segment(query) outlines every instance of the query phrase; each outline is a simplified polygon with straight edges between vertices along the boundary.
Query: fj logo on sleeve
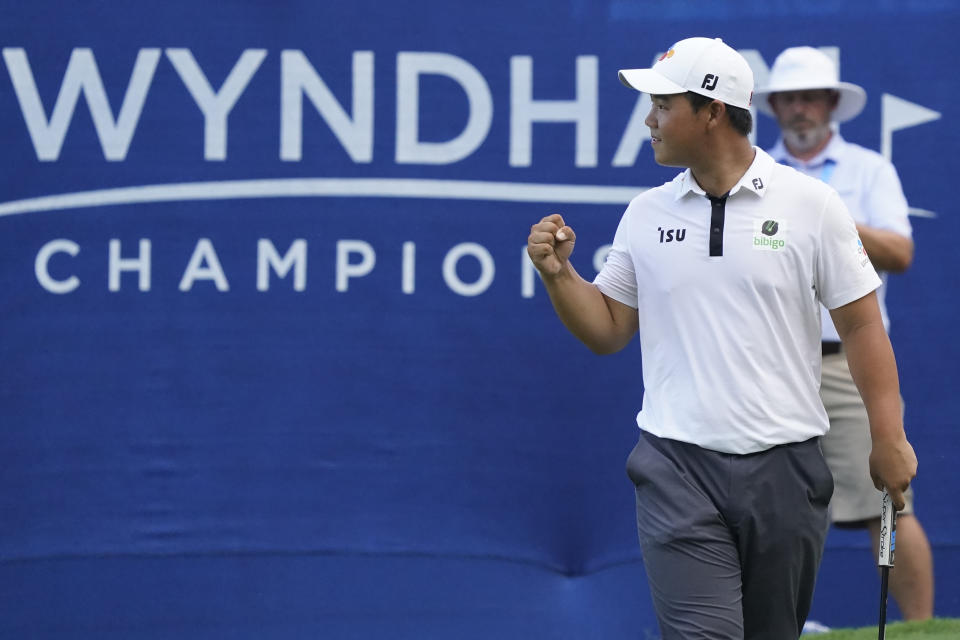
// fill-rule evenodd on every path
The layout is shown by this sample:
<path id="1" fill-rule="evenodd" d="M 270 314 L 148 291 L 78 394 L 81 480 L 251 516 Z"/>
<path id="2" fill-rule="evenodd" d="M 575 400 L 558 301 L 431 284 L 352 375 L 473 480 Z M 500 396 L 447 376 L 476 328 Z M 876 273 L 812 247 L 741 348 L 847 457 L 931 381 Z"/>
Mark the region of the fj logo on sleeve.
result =
<path id="1" fill-rule="evenodd" d="M 783 249 L 787 243 L 787 230 L 785 222 L 771 219 L 762 220 L 756 218 L 753 223 L 754 231 L 752 242 L 753 250 L 772 251 L 778 251 Z"/>

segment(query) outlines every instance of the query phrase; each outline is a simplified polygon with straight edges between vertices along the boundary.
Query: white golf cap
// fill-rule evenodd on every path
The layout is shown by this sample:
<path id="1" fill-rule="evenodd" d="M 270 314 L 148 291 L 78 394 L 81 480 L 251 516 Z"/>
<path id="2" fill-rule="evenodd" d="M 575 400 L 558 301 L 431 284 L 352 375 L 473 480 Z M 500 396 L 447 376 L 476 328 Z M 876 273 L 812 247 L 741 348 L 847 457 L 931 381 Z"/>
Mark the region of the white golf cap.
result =
<path id="1" fill-rule="evenodd" d="M 746 60 L 741 55 L 718 38 L 693 37 L 679 41 L 671 47 L 648 69 L 625 69 L 619 71 L 619 79 L 624 85 L 639 91 L 655 95 L 666 95 L 684 93 L 688 91 L 719 100 L 731 106 L 748 109 L 751 103 L 753 88 L 753 74 Z"/>
<path id="2" fill-rule="evenodd" d="M 862 87 L 854 84 L 840 81 L 836 65 L 829 56 L 815 48 L 805 46 L 789 48 L 783 51 L 776 59 L 769 75 L 767 85 L 757 91 L 757 108 L 768 115 L 776 117 L 768 99 L 771 94 L 779 92 L 824 89 L 836 90 L 839 94 L 838 103 L 830 117 L 837 122 L 845 122 L 857 116 L 864 108 L 866 101 L 866 93 Z"/>

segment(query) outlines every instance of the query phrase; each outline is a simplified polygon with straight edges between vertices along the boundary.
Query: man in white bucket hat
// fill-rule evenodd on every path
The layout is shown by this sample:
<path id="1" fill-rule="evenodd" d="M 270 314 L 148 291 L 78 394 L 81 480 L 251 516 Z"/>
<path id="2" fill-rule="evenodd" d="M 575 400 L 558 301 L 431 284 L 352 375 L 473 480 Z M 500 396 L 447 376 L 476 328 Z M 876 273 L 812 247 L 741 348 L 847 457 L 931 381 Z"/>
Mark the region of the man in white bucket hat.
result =
<path id="1" fill-rule="evenodd" d="M 758 640 L 798 638 L 808 613 L 828 525 L 827 509 L 834 483 L 818 444 L 829 423 L 818 393 L 820 374 L 819 301 L 831 308 L 857 382 L 868 399 L 875 443 L 872 469 L 898 508 L 916 469 L 916 457 L 903 431 L 896 366 L 874 293 L 881 281 L 860 246 L 854 222 L 834 190 L 779 163 L 750 143 L 753 75 L 744 57 L 719 39 L 689 38 L 671 45 L 650 69 L 621 69 L 621 83 L 651 95 L 652 108 L 646 119 L 655 160 L 662 165 L 687 168 L 672 181 L 635 196 L 622 217 L 603 268 L 592 282 L 582 279 L 570 261 L 577 235 L 560 214 L 550 214 L 531 227 L 527 252 L 539 272 L 559 318 L 575 336 L 597 353 L 619 352 L 639 333 L 642 352 L 643 400 L 636 422 L 642 433 L 626 464 L 634 485 L 638 536 L 663 640 L 706 638 L 717 640 Z M 560 373 L 544 381 L 543 403 L 579 401 Z"/>
<path id="2" fill-rule="evenodd" d="M 857 85 L 839 80 L 836 64 L 826 54 L 812 47 L 787 48 L 776 58 L 766 86 L 756 92 L 757 109 L 777 119 L 782 136 L 769 153 L 774 159 L 833 186 L 851 212 L 866 251 L 883 282 L 876 292 L 885 326 L 890 328 L 885 303 L 886 271 L 902 272 L 912 263 L 913 247 L 907 204 L 894 166 L 879 154 L 843 140 L 835 125 L 856 117 L 864 108 L 867 93 Z M 835 489 L 831 504 L 831 518 L 836 525 L 869 529 L 875 552 L 879 542 L 881 498 L 870 475 L 869 461 L 871 442 L 867 412 L 851 376 L 842 344 L 828 312 L 822 308 L 822 376 L 821 395 L 830 420 L 830 430 L 821 441 L 824 454 L 834 476 Z M 927 619 L 933 615 L 933 563 L 930 545 L 918 519 L 913 514 L 913 491 L 907 491 L 897 526 L 897 564 L 890 577 L 890 590 L 905 619 Z"/>

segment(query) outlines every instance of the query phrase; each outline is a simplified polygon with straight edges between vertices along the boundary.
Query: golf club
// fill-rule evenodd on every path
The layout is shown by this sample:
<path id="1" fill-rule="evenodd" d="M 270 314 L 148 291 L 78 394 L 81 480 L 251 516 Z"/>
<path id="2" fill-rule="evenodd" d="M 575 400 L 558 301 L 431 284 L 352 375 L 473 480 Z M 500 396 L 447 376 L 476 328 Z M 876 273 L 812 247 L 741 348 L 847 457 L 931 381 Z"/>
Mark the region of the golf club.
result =
<path id="1" fill-rule="evenodd" d="M 894 566 L 895 541 L 896 513 L 888 492 L 884 490 L 882 496 L 881 523 L 878 559 L 878 565 L 881 570 L 881 587 L 879 629 L 878 640 L 884 640 L 885 633 L 889 576 L 890 568 Z"/>

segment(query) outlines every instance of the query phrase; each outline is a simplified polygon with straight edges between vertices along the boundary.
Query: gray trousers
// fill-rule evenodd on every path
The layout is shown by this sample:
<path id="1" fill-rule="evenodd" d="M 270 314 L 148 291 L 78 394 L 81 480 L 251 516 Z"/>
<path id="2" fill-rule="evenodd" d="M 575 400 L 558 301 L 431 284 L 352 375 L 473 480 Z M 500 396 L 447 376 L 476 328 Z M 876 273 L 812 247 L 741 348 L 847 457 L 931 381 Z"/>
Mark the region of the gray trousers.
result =
<path id="1" fill-rule="evenodd" d="M 822 456 L 817 439 L 780 446 L 758 453 L 746 455 L 725 454 L 643 432 L 627 463 L 627 471 L 636 488 L 638 534 L 651 593 L 663 640 L 797 640 L 808 613 L 828 526 L 828 506 L 833 489 L 832 475 Z"/>

